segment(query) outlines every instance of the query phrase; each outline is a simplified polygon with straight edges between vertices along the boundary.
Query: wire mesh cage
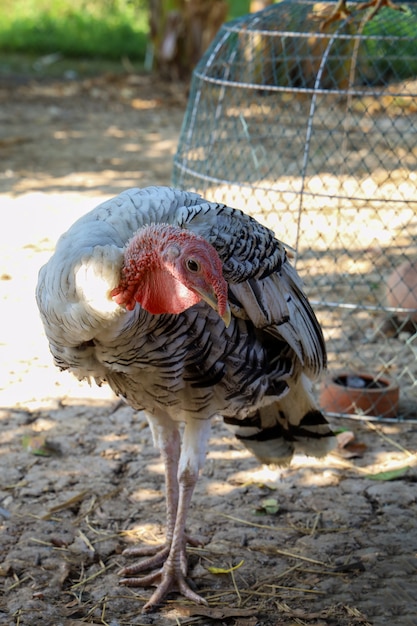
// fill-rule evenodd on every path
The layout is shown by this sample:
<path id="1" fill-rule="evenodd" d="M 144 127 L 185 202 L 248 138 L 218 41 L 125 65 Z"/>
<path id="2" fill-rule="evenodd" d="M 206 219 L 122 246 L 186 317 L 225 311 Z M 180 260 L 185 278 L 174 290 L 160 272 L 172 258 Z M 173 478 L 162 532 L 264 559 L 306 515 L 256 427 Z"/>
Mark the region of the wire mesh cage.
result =
<path id="1" fill-rule="evenodd" d="M 190 94 L 174 164 L 173 185 L 197 191 L 209 199 L 241 208 L 269 227 L 294 251 L 294 261 L 323 328 L 329 355 L 329 371 L 320 396 L 323 408 L 331 414 L 372 419 L 417 420 L 417 4 L 403 3 L 400 10 L 352 5 L 347 19 L 331 19 L 336 5 L 299 0 L 284 0 L 262 11 L 225 24 L 194 71 Z"/>

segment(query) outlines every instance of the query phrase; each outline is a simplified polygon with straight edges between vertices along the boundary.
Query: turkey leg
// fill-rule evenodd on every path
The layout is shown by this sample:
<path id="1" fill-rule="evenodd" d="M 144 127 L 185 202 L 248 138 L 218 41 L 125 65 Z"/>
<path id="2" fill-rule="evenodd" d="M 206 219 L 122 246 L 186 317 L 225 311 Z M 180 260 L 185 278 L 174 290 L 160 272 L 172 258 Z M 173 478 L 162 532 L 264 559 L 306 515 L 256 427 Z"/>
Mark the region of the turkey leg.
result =
<path id="1" fill-rule="evenodd" d="M 189 599 L 200 604 L 206 604 L 205 600 L 191 589 L 185 579 L 187 571 L 186 543 L 197 544 L 188 538 L 185 532 L 185 528 L 188 511 L 199 472 L 204 462 L 210 428 L 210 420 L 192 420 L 185 425 L 182 446 L 180 446 L 180 437 L 176 424 L 153 420 L 152 427 L 155 443 L 160 448 L 165 467 L 167 511 L 167 532 L 165 546 L 134 548 L 124 552 L 131 556 L 144 556 L 152 554 L 149 558 L 122 570 L 122 575 L 129 576 L 162 565 L 159 570 L 148 575 L 121 579 L 121 585 L 146 587 L 152 585 L 158 585 L 149 601 L 143 608 L 144 612 L 150 611 L 153 607 L 161 602 L 167 593 L 176 590 Z"/>
<path id="2" fill-rule="evenodd" d="M 177 428 L 172 429 L 171 432 L 165 432 L 165 436 L 161 436 L 160 428 L 153 428 L 154 441 L 155 446 L 159 448 L 164 465 L 165 473 L 166 501 L 166 538 L 165 543 L 151 546 L 138 546 L 127 549 L 123 551 L 123 556 L 134 557 L 142 557 L 149 556 L 150 558 L 141 561 L 125 568 L 119 573 L 124 576 L 130 576 L 153 568 L 162 565 L 168 556 L 172 541 L 174 530 L 178 504 L 179 490 L 177 474 L 181 447 L 180 442 L 180 436 Z M 122 580 L 121 584 L 132 586 L 134 579 Z"/>

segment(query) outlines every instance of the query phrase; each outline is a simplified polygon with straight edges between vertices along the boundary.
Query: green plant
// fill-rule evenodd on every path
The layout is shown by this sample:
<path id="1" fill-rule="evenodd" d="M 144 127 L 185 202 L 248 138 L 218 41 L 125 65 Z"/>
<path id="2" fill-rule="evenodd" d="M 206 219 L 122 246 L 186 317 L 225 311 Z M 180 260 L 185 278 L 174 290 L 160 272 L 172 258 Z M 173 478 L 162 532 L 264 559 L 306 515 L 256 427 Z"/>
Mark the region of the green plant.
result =
<path id="1" fill-rule="evenodd" d="M 389 9 L 384 9 L 377 13 L 365 26 L 364 35 L 368 36 L 365 46 L 368 59 L 372 60 L 375 76 L 388 81 L 393 75 L 398 79 L 417 76 L 417 16 L 407 7 L 403 11 L 393 11 Z"/>
<path id="2" fill-rule="evenodd" d="M 145 55 L 148 29 L 146 10 L 142 2 L 138 4 L 124 0 L 56 0 L 52 3 L 41 0 L 6 0 L 0 9 L 0 51 L 7 51 L 44 54 L 59 52 L 65 56 L 74 57 L 92 56 L 117 59 L 125 56 L 134 59 L 143 59 Z"/>

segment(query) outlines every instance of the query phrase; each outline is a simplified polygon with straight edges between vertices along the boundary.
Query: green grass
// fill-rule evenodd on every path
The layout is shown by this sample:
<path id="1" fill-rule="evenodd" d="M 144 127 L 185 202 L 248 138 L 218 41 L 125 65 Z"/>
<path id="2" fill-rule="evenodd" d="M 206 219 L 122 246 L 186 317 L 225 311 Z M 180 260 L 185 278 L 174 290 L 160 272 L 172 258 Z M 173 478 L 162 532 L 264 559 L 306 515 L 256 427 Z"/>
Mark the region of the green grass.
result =
<path id="1" fill-rule="evenodd" d="M 145 56 L 148 30 L 147 15 L 144 4 L 122 0 L 2 0 L 0 11 L 0 52 L 7 52 L 44 55 L 58 52 L 66 57 L 93 57 L 114 60 L 124 57 L 143 60 Z"/>
<path id="2" fill-rule="evenodd" d="M 22 53 L 26 55 L 44 55 L 58 53 L 67 58 L 99 58 L 115 61 L 124 58 L 143 62 L 145 58 L 148 36 L 147 0 L 0 0 L 0 52 L 4 58 L 4 53 Z M 238 16 L 249 10 L 249 0 L 229 0 L 229 19 Z"/>

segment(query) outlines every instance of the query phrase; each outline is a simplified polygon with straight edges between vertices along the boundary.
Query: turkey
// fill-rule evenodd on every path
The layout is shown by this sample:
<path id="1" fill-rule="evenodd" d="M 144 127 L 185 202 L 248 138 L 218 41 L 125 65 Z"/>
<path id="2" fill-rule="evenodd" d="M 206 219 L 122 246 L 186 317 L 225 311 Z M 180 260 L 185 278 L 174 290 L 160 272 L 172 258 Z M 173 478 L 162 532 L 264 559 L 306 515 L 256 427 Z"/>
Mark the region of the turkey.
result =
<path id="1" fill-rule="evenodd" d="M 40 269 L 36 294 L 37 302 L 55 364 L 62 370 L 70 370 L 78 379 L 106 383 L 134 409 L 146 411 L 155 444 L 164 462 L 167 516 L 165 544 L 156 548 L 136 547 L 126 551 L 130 556 L 143 557 L 122 571 L 122 585 L 157 587 L 143 611 L 151 611 L 171 591 L 177 591 L 196 603 L 206 603 L 187 583 L 186 545 L 194 541 L 186 533 L 186 519 L 194 488 L 205 459 L 212 417 L 220 415 L 237 438 L 262 464 L 287 464 L 295 451 L 321 457 L 333 447 L 334 435 L 311 395 L 312 382 L 326 366 L 326 353 L 322 332 L 284 248 L 271 231 L 240 210 L 207 201 L 197 194 L 166 187 L 131 188 L 79 218 L 59 240 L 52 258 Z"/>

